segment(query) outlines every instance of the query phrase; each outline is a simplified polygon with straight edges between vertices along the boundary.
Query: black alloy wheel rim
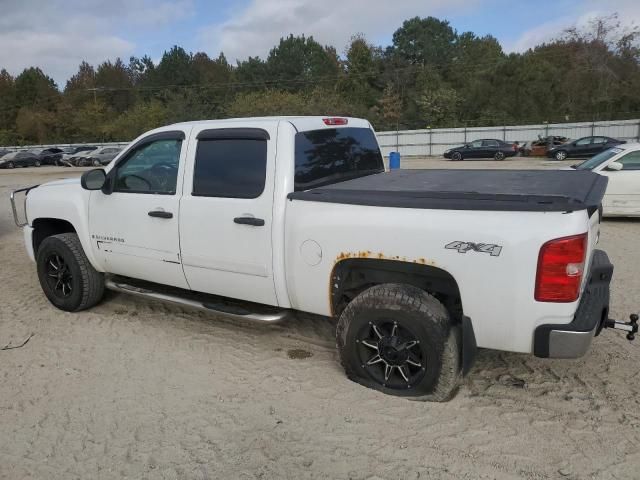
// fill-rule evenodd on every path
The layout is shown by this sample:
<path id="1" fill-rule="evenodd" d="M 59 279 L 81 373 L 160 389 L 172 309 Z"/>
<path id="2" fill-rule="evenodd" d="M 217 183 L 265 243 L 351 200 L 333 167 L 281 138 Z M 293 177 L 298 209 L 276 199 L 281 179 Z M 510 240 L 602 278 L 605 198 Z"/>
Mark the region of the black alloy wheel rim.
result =
<path id="1" fill-rule="evenodd" d="M 355 340 L 358 360 L 362 369 L 369 377 L 384 388 L 396 390 L 407 390 L 420 383 L 426 372 L 426 356 L 422 345 L 414 333 L 394 320 L 377 320 L 368 323 L 360 331 Z"/>
<path id="2" fill-rule="evenodd" d="M 70 296 L 73 290 L 73 276 L 68 265 L 60 254 L 56 253 L 53 253 L 46 258 L 45 265 L 46 281 L 52 292 L 59 298 L 66 298 Z"/>

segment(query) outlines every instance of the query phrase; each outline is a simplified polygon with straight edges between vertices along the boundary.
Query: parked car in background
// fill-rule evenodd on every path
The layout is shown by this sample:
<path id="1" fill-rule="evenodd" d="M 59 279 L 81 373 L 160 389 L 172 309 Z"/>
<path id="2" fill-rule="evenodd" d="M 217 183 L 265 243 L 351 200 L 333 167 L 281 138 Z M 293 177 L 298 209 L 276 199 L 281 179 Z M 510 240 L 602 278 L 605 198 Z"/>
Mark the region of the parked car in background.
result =
<path id="1" fill-rule="evenodd" d="M 39 157 L 40 161 L 42 165 L 57 165 L 61 158 L 63 154 L 63 150 L 59 148 L 51 147 L 52 148 L 36 149 L 32 149 L 28 151 Z"/>
<path id="2" fill-rule="evenodd" d="M 0 158 L 7 154 L 11 152 L 12 150 L 7 149 L 3 148 L 0 148 Z"/>
<path id="3" fill-rule="evenodd" d="M 569 139 L 563 136 L 555 136 L 543 137 L 539 136 L 538 140 L 527 142 L 521 147 L 520 152 L 525 156 L 546 156 L 550 144 L 554 148 L 566 143 Z"/>
<path id="4" fill-rule="evenodd" d="M 41 166 L 40 158 L 36 155 L 28 151 L 18 151 L 12 152 L 6 154 L 0 158 L 0 168 L 6 168 L 11 169 L 16 167 Z"/>
<path id="5" fill-rule="evenodd" d="M 89 152 L 85 155 L 77 159 L 76 166 L 101 166 L 108 165 L 117 155 L 122 149 L 118 147 L 102 147 Z"/>
<path id="6" fill-rule="evenodd" d="M 590 159 L 571 167 L 576 170 L 588 170 L 599 174 L 608 177 L 608 183 L 603 202 L 603 215 L 608 216 L 627 216 L 640 217 L 640 143 L 631 143 L 616 146 L 598 154 Z"/>
<path id="7" fill-rule="evenodd" d="M 461 146 L 452 148 L 444 152 L 444 157 L 456 161 L 472 158 L 493 158 L 496 160 L 503 160 L 508 157 L 516 155 L 517 149 L 515 144 L 496 139 L 480 139 Z"/>
<path id="8" fill-rule="evenodd" d="M 72 147 L 68 147 L 60 160 L 60 164 L 66 166 L 73 166 L 78 157 L 82 156 L 85 154 L 98 148 L 97 146 L 84 145 L 82 146 Z"/>
<path id="9" fill-rule="evenodd" d="M 574 141 L 568 142 L 553 148 L 547 151 L 547 156 L 560 161 L 564 160 L 569 157 L 590 157 L 614 146 L 625 143 L 625 141 L 603 136 L 591 136 L 578 139 Z"/>

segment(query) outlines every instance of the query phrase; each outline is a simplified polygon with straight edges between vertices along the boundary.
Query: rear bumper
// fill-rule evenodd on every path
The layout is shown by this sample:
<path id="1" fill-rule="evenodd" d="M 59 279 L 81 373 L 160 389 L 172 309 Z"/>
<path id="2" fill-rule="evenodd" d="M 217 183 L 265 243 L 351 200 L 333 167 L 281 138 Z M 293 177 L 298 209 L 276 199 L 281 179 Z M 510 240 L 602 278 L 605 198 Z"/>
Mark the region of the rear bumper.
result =
<path id="1" fill-rule="evenodd" d="M 536 328 L 534 335 L 534 352 L 535 356 L 546 358 L 578 358 L 585 354 L 589 347 L 594 336 L 598 335 L 608 317 L 609 308 L 610 284 L 613 272 L 613 266 L 610 262 L 606 253 L 601 250 L 595 250 L 590 271 L 590 277 L 572 322 L 563 325 L 545 324 Z"/>

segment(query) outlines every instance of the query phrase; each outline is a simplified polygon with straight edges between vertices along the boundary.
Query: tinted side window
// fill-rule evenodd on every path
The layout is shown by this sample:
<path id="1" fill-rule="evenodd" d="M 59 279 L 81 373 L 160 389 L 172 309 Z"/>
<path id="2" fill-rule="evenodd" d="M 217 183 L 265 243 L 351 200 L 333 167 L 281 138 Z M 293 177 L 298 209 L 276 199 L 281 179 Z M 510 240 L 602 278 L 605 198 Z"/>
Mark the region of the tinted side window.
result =
<path id="1" fill-rule="evenodd" d="M 594 137 L 593 140 L 593 144 L 603 144 L 607 142 L 608 141 L 607 138 L 603 137 Z"/>
<path id="2" fill-rule="evenodd" d="M 591 137 L 587 137 L 580 140 L 576 141 L 576 145 L 587 145 L 591 143 Z"/>
<path id="3" fill-rule="evenodd" d="M 469 145 L 474 148 L 478 148 L 482 146 L 482 142 L 481 140 L 478 140 L 471 142 Z"/>
<path id="4" fill-rule="evenodd" d="M 114 191 L 120 192 L 137 193 L 175 194 L 180 153 L 182 140 L 160 140 L 142 145 L 128 154 L 127 158 L 120 162 L 115 173 Z"/>
<path id="5" fill-rule="evenodd" d="M 267 141 L 262 139 L 200 139 L 198 143 L 194 169 L 193 196 L 202 196 L 236 198 L 258 198 L 262 193 L 265 186 L 267 155 Z"/>
<path id="6" fill-rule="evenodd" d="M 495 147 L 499 146 L 499 145 L 498 141 L 494 140 L 484 140 L 483 142 L 483 146 Z"/>

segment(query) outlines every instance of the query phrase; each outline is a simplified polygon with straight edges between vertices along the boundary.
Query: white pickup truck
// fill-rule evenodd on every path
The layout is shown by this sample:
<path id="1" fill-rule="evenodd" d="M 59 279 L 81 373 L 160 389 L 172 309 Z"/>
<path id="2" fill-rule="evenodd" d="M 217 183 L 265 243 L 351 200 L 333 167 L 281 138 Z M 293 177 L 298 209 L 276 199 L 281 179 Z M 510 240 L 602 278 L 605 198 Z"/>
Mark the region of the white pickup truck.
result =
<path id="1" fill-rule="evenodd" d="M 453 396 L 462 375 L 470 369 L 477 347 L 529 353 L 542 357 L 573 358 L 583 354 L 604 325 L 627 330 L 632 339 L 638 319 L 626 323 L 608 320 L 610 284 L 613 268 L 604 252 L 596 249 L 606 177 L 587 171 L 398 170 L 386 172 L 373 129 L 367 120 L 338 117 L 284 117 L 202 121 L 176 124 L 150 131 L 133 141 L 107 168 L 87 171 L 78 179 L 55 181 L 13 192 L 12 201 L 17 224 L 23 228 L 26 250 L 35 263 L 42 289 L 53 305 L 67 311 L 81 311 L 100 302 L 105 288 L 170 301 L 246 319 L 269 322 L 283 320 L 297 310 L 337 318 L 337 347 L 347 375 L 356 382 L 388 393 L 420 399 L 445 400 Z M 17 200 L 24 194 L 24 212 Z"/>

